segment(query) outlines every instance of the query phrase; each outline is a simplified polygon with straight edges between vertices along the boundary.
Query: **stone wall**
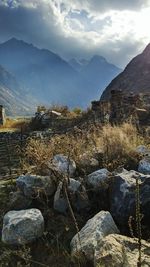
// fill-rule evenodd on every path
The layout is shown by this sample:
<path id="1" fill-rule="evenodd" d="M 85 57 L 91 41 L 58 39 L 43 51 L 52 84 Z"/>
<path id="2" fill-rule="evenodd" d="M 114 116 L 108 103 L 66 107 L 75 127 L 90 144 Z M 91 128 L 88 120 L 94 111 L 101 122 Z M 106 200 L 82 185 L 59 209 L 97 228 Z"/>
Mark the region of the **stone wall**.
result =
<path id="1" fill-rule="evenodd" d="M 136 95 L 132 93 L 128 94 L 129 95 L 123 93 L 122 90 L 112 90 L 111 93 L 111 97 L 109 101 L 93 101 L 92 104 L 92 110 L 94 114 L 95 118 L 101 122 L 105 122 L 107 121 L 111 123 L 121 123 L 126 121 L 130 121 L 137 124 L 150 125 L 150 94 L 136 94 Z"/>

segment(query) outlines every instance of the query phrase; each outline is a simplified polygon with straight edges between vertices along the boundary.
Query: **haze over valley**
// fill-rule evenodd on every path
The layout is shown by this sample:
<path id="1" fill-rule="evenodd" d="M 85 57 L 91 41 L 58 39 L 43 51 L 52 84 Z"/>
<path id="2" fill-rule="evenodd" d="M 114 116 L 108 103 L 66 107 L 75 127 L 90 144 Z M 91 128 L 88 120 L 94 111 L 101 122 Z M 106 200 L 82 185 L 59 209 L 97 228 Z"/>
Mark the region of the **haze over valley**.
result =
<path id="1" fill-rule="evenodd" d="M 112 64 L 108 63 L 102 56 L 95 55 L 89 60 L 82 59 L 79 63 L 75 58 L 68 62 L 64 60 L 58 55 L 46 49 L 39 49 L 34 46 L 16 38 L 13 38 L 4 43 L 0 44 L 0 57 L 1 73 L 4 68 L 7 73 L 7 77 L 0 80 L 1 84 L 5 84 L 6 88 L 12 89 L 12 104 L 11 102 L 11 98 L 7 96 L 7 90 L 4 91 L 5 87 L 1 88 L 5 97 L 3 104 L 7 106 L 8 111 L 15 114 L 18 111 L 22 113 L 30 110 L 29 105 L 32 111 L 34 104 L 43 104 L 48 105 L 55 104 L 66 105 L 72 108 L 79 106 L 83 108 L 86 108 L 94 98 L 99 98 L 102 91 L 117 74 L 120 73 L 121 69 Z M 16 107 L 13 112 L 13 107 L 16 100 Z M 13 105 L 10 109 L 9 103 Z M 11 81 L 11 76 L 13 76 L 13 81 Z M 22 109 L 18 108 L 21 104 Z M 18 97 L 14 96 L 18 93 Z M 17 101 L 20 97 L 20 102 Z M 23 104 L 23 99 L 26 104 Z"/>

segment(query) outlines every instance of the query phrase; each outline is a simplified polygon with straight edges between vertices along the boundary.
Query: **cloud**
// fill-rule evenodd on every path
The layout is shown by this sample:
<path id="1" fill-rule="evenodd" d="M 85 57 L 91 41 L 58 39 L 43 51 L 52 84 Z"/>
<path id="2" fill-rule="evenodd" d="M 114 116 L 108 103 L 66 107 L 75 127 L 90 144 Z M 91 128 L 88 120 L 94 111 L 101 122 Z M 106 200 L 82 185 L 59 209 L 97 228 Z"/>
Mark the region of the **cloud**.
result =
<path id="1" fill-rule="evenodd" d="M 150 37 L 148 26 L 150 22 L 149 14 L 150 10 L 150 1 L 138 0 L 127 1 L 111 0 L 75 0 L 20 0 L 0 0 L 0 43 L 12 37 L 20 38 L 41 48 L 47 48 L 59 54 L 63 57 L 68 59 L 72 57 L 83 58 L 90 58 L 92 55 L 97 54 L 105 56 L 109 61 L 118 65 L 123 66 L 134 56 L 142 50 L 149 41 Z"/>
<path id="2" fill-rule="evenodd" d="M 128 0 L 124 1 L 116 0 L 103 0 L 105 1 L 96 0 L 92 1 L 94 0 L 79 0 L 75 1 L 77 5 L 83 8 L 87 9 L 91 11 L 100 12 L 105 12 L 111 10 L 138 10 L 149 5 L 149 0 Z M 71 0 L 72 2 L 74 1 L 72 0 Z"/>

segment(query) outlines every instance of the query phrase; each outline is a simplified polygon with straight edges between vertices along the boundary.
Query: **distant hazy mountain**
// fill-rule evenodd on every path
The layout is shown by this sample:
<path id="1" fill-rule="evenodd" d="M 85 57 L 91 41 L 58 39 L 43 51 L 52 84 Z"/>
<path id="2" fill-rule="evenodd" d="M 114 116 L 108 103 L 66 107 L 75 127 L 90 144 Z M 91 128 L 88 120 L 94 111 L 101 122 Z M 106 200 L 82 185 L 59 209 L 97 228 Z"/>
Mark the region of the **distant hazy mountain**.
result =
<path id="1" fill-rule="evenodd" d="M 95 93 L 97 98 L 99 97 L 99 93 L 100 95 L 103 91 L 103 90 L 115 76 L 119 74 L 122 70 L 117 67 L 114 65 L 107 62 L 105 58 L 101 56 L 96 55 L 92 57 L 92 58 L 87 65 L 84 66 L 84 68 L 82 68 L 81 73 L 85 79 L 93 85 L 94 93 Z"/>
<path id="2" fill-rule="evenodd" d="M 106 88 L 102 95 L 101 99 L 109 99 L 111 90 L 120 89 L 125 93 L 133 92 L 134 93 L 150 93 L 150 43 L 141 54 L 132 59 L 123 72 L 116 77 Z"/>
<path id="3" fill-rule="evenodd" d="M 89 62 L 89 61 L 84 59 L 78 60 L 74 58 L 73 58 L 67 62 L 75 69 L 75 70 L 80 72 Z"/>
<path id="4" fill-rule="evenodd" d="M 1 66 L 0 67 L 0 104 L 5 106 L 6 111 L 7 115 L 17 115 L 30 114 L 33 112 L 34 106 L 35 105 L 30 105 L 29 102 L 31 103 L 21 90 L 19 85 L 14 77 L 7 71 Z"/>
<path id="5" fill-rule="evenodd" d="M 47 104 L 49 105 L 53 103 L 66 104 L 71 107 L 78 106 L 84 107 L 88 105 L 92 99 L 97 97 L 100 90 L 109 83 L 114 76 L 120 72 L 120 69 L 108 63 L 105 59 L 102 62 L 102 58 L 97 56 L 90 61 L 83 60 L 69 63 L 64 60 L 59 56 L 46 49 L 39 49 L 28 43 L 13 38 L 0 45 L 0 64 L 15 76 L 20 86 L 23 90 L 25 94 L 31 94 L 35 100 L 42 104 Z"/>

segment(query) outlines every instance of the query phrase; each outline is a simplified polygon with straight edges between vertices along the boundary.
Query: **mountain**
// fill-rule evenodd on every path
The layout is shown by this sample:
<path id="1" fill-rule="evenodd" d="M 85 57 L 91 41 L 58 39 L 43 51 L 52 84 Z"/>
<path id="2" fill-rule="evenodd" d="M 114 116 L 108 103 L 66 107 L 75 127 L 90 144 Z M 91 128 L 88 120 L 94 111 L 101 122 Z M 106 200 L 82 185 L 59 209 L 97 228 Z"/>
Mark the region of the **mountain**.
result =
<path id="1" fill-rule="evenodd" d="M 19 85 L 16 80 L 15 77 L 1 66 L 0 67 L 0 104 L 4 106 L 6 110 L 6 114 L 9 115 L 18 115 L 29 114 L 33 113 L 34 105 L 31 106 L 29 103 L 28 99 L 21 90 Z"/>
<path id="2" fill-rule="evenodd" d="M 89 62 L 88 60 L 84 59 L 78 60 L 74 58 L 73 58 L 67 62 L 71 65 L 70 66 L 74 68 L 75 70 L 80 72 Z"/>
<path id="3" fill-rule="evenodd" d="M 63 104 L 72 107 L 78 106 L 85 107 L 90 103 L 92 99 L 98 96 L 98 90 L 104 88 L 104 85 L 108 84 L 113 77 L 120 72 L 120 69 L 109 63 L 106 60 L 102 61 L 102 58 L 97 56 L 90 61 L 84 60 L 79 60 L 78 62 L 72 61 L 72 65 L 64 60 L 58 55 L 46 49 L 39 49 L 36 47 L 23 41 L 13 38 L 4 43 L 0 44 L 0 64 L 11 73 L 14 75 L 20 86 L 26 95 L 32 95 L 32 99 L 36 101 L 40 104 L 44 104 L 49 105 L 53 103 L 58 104 Z"/>
<path id="4" fill-rule="evenodd" d="M 115 65 L 108 63 L 106 59 L 105 58 L 101 56 L 100 56 L 97 55 L 93 56 L 87 65 L 83 68 L 82 67 L 81 73 L 85 79 L 89 82 L 93 84 L 93 89 L 97 98 L 102 92 L 102 91 L 116 75 L 122 71 L 122 70 L 115 66 Z"/>
<path id="5" fill-rule="evenodd" d="M 103 88 L 105 88 L 113 78 L 121 72 L 122 70 L 114 65 L 109 63 L 105 58 L 101 56 L 95 55 L 89 61 L 84 59 L 78 60 L 74 59 L 74 58 L 69 61 L 69 64 L 77 71 L 78 71 L 85 81 L 86 80 L 90 85 L 91 83 L 92 87 L 91 89 L 94 97 L 97 98 L 98 98 L 100 93 L 102 93 Z"/>
<path id="6" fill-rule="evenodd" d="M 106 88 L 103 93 L 101 97 L 101 99 L 108 99 L 110 96 L 110 92 L 113 90 L 120 89 L 125 93 L 127 93 L 132 92 L 136 94 L 139 93 L 150 93 L 150 44 L 148 44 L 148 45 L 142 53 L 133 58 L 130 62 L 126 67 L 123 72 L 118 75 Z"/>

